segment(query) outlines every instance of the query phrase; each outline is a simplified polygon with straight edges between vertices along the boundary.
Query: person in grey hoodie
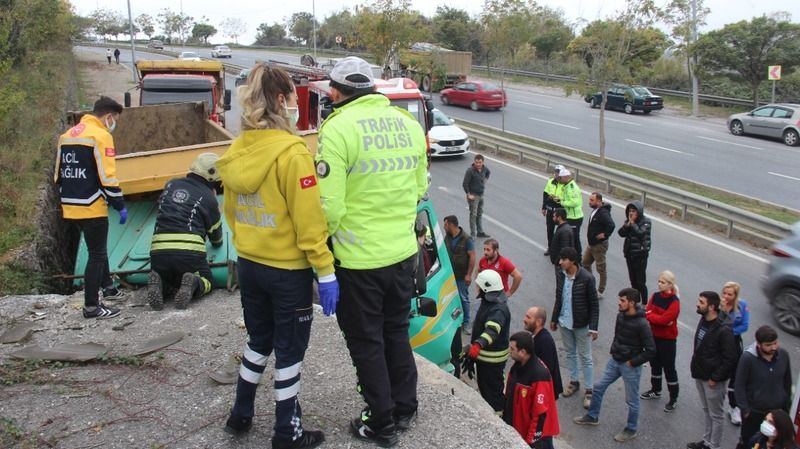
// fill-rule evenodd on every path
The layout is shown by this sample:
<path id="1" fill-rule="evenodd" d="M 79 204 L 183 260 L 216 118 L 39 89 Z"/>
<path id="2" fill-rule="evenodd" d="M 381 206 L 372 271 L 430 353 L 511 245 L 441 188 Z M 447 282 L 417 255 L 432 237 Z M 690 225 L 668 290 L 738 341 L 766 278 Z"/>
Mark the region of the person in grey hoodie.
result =
<path id="1" fill-rule="evenodd" d="M 778 336 L 776 331 L 769 326 L 765 325 L 757 329 L 755 334 L 756 342 L 752 344 L 745 350 L 740 359 L 736 370 L 735 385 L 735 392 L 737 404 L 741 409 L 742 419 L 740 439 L 737 448 L 742 449 L 749 448 L 748 443 L 758 430 L 762 422 L 770 411 L 780 409 L 789 412 L 791 399 L 792 379 L 789 353 L 784 349 L 778 346 Z"/>
<path id="2" fill-rule="evenodd" d="M 647 305 L 648 293 L 646 278 L 647 263 L 651 246 L 651 221 L 644 214 L 644 205 L 637 200 L 628 204 L 625 209 L 626 221 L 618 231 L 619 236 L 624 237 L 623 251 L 626 261 L 631 287 L 639 290 L 643 305 Z"/>

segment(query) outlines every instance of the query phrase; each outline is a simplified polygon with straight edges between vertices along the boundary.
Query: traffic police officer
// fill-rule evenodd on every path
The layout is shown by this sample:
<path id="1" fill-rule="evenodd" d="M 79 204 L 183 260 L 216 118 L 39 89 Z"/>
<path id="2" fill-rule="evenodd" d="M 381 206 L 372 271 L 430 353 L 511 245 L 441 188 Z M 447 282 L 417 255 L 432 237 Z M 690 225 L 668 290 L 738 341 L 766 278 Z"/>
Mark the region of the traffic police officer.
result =
<path id="1" fill-rule="evenodd" d="M 150 250 L 151 266 L 148 282 L 148 301 L 153 310 L 161 310 L 163 306 L 165 286 L 169 292 L 177 290 L 175 297 L 176 308 L 185 309 L 190 301 L 210 292 L 212 276 L 206 254 L 206 235 L 214 247 L 220 247 L 223 241 L 220 211 L 213 185 L 219 182 L 220 177 L 215 165 L 219 157 L 213 153 L 203 153 L 194 160 L 186 177 L 171 180 L 166 185 L 159 199 L 159 208 Z"/>
<path id="2" fill-rule="evenodd" d="M 425 132 L 410 112 L 391 106 L 388 98 L 375 92 L 370 65 L 360 58 L 348 57 L 337 63 L 329 75 L 334 111 L 321 125 L 317 168 L 323 205 L 333 246 L 341 292 L 337 316 L 357 372 L 359 390 L 367 404 L 360 417 L 351 420 L 351 431 L 359 438 L 373 440 L 385 448 L 398 442 L 397 430 L 407 429 L 415 418 L 417 409 L 417 372 L 408 336 L 410 304 L 414 289 L 413 277 L 417 247 L 414 232 L 416 205 L 428 189 Z"/>
<path id="3" fill-rule="evenodd" d="M 116 152 L 112 135 L 124 107 L 109 97 L 101 97 L 95 104 L 92 112 L 83 116 L 79 123 L 60 136 L 58 144 L 54 181 L 58 185 L 63 218 L 77 225 L 82 232 L 88 249 L 88 259 L 85 269 L 85 282 L 83 316 L 87 318 L 105 319 L 120 315 L 118 309 L 104 305 L 98 298 L 102 287 L 104 299 L 120 299 L 124 295 L 113 286 L 109 268 L 107 252 L 108 220 L 108 205 L 119 211 L 121 225 L 127 221 L 127 211 L 116 174 L 115 157 Z"/>
<path id="4" fill-rule="evenodd" d="M 556 226 L 552 214 L 555 209 L 559 207 L 561 185 L 559 181 L 559 173 L 565 166 L 558 164 L 554 166 L 554 176 L 546 182 L 543 192 L 543 198 L 541 210 L 546 219 L 547 247 L 550 247 L 554 232 Z M 545 251 L 544 255 L 549 255 L 549 251 Z"/>
<path id="5" fill-rule="evenodd" d="M 564 168 L 559 173 L 559 180 L 562 185 L 560 193 L 560 206 L 566 210 L 567 216 L 567 222 L 572 228 L 574 240 L 574 248 L 577 250 L 578 254 L 582 254 L 582 247 L 580 239 L 580 229 L 582 225 L 584 215 L 582 209 L 583 200 L 582 199 L 582 193 L 580 188 L 572 177 L 572 173 L 568 170 Z"/>

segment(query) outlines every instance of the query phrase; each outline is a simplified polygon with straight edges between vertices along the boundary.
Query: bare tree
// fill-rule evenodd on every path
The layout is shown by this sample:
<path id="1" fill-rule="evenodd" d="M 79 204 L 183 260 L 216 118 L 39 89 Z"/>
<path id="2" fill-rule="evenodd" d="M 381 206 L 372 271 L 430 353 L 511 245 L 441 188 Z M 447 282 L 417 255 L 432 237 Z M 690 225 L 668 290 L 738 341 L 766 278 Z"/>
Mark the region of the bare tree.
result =
<path id="1" fill-rule="evenodd" d="M 223 20 L 220 24 L 224 36 L 227 36 L 234 40 L 234 42 L 238 44 L 238 38 L 246 32 L 247 26 L 245 22 L 240 19 L 236 18 L 228 17 Z"/>

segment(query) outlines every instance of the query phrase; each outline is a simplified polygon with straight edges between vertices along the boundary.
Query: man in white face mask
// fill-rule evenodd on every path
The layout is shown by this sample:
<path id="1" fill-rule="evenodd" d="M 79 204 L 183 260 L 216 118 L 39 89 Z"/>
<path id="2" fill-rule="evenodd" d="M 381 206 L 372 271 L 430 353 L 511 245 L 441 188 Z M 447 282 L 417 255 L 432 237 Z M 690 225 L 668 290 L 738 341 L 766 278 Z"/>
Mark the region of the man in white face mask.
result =
<path id="1" fill-rule="evenodd" d="M 92 112 L 83 116 L 80 122 L 63 134 L 59 140 L 54 180 L 58 186 L 64 218 L 78 226 L 82 232 L 88 248 L 88 259 L 85 269 L 85 301 L 83 312 L 85 318 L 105 319 L 116 316 L 120 313 L 118 309 L 104 305 L 99 298 L 101 288 L 103 300 L 121 299 L 123 295 L 113 284 L 110 276 L 107 253 L 108 205 L 119 211 L 119 223 L 124 224 L 127 219 L 127 211 L 116 174 L 115 161 L 116 150 L 111 134 L 124 108 L 119 103 L 109 97 L 101 97 L 95 104 Z"/>

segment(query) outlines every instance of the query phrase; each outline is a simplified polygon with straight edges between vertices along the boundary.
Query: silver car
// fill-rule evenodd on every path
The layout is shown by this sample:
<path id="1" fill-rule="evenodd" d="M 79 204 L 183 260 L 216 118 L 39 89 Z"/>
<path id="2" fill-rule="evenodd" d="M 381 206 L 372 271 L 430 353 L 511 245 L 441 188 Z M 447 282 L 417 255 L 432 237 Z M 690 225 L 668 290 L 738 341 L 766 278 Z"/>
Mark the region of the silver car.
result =
<path id="1" fill-rule="evenodd" d="M 780 328 L 789 333 L 800 336 L 800 221 L 792 225 L 792 235 L 781 241 L 774 244 L 770 250 L 769 263 L 766 274 L 763 279 L 762 289 L 772 306 L 773 317 Z"/>
<path id="2" fill-rule="evenodd" d="M 787 146 L 797 146 L 800 142 L 800 105 L 796 104 L 782 103 L 784 104 L 771 104 L 760 107 L 746 113 L 733 114 L 727 120 L 728 128 L 732 134 L 737 135 L 751 134 L 782 139 Z"/>

